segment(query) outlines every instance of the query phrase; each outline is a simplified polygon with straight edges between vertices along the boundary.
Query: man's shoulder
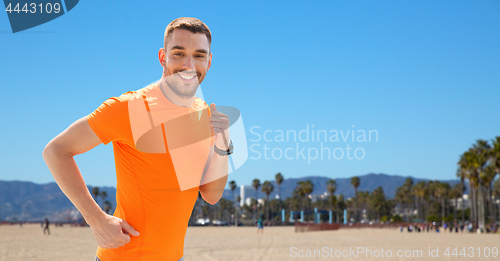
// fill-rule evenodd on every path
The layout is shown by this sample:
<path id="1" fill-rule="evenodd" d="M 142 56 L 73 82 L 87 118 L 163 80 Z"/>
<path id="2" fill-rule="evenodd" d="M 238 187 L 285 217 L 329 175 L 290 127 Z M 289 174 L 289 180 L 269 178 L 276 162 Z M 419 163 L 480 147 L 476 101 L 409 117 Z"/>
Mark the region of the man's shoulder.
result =
<path id="1" fill-rule="evenodd" d="M 142 98 L 142 95 L 147 93 L 149 91 L 154 87 L 152 83 L 150 85 L 134 91 L 128 91 L 124 93 L 123 93 L 119 96 L 110 97 L 107 101 L 108 102 L 116 104 L 127 104 L 130 100 Z"/>

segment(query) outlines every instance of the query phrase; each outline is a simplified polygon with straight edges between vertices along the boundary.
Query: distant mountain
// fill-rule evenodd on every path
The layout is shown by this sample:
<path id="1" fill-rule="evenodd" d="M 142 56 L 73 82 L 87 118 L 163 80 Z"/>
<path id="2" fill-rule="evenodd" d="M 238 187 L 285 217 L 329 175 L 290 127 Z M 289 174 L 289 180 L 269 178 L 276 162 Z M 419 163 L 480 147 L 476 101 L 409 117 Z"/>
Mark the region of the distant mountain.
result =
<path id="1" fill-rule="evenodd" d="M 419 179 L 407 176 L 403 176 L 382 174 L 375 174 L 371 173 L 366 175 L 358 176 L 360 179 L 360 186 L 358 187 L 358 191 L 367 191 L 371 192 L 379 186 L 382 187 L 387 198 L 394 198 L 397 187 L 402 186 L 407 178 L 411 178 L 415 184 L 421 181 L 430 181 L 427 179 Z M 291 196 L 299 181 L 311 180 L 314 185 L 314 192 L 310 195 L 321 195 L 326 192 L 326 184 L 330 177 L 312 176 L 307 177 L 285 179 L 281 185 L 281 195 L 283 199 Z M 336 195 L 341 194 L 348 198 L 354 196 L 354 190 L 350 182 L 350 178 L 335 178 L 337 185 Z M 270 198 L 275 198 L 278 193 L 278 188 L 274 180 L 270 180 L 274 187 L 273 193 L 270 194 Z M 231 199 L 231 190 L 227 188 L 224 192 L 223 197 L 227 199 Z M 448 183 L 452 186 L 460 182 L 459 180 L 441 180 L 439 181 Z M 238 184 L 238 188 L 234 191 L 234 196 L 239 195 L 240 191 L 240 187 Z M 262 193 L 259 188 L 259 198 L 264 196 L 263 191 Z M 260 180 L 262 184 L 265 180 Z"/>
<path id="2" fill-rule="evenodd" d="M 36 184 L 32 182 L 18 181 L 0 181 L 0 220 L 13 220 L 14 218 L 25 221 L 35 221 L 42 220 L 46 217 L 54 221 L 58 220 L 63 221 L 68 218 L 73 219 L 78 218 L 73 210 L 77 211 L 71 202 L 63 193 L 55 182 L 44 184 Z M 106 191 L 108 200 L 115 206 L 115 201 L 116 189 L 112 187 L 101 187 L 98 189 Z M 102 198 L 99 197 L 99 204 L 102 205 Z M 93 187 L 87 186 L 89 190 Z"/>
<path id="3" fill-rule="evenodd" d="M 40 221 L 47 217 L 52 221 L 78 220 L 81 216 L 73 205 L 63 193 L 55 182 L 44 184 L 36 184 L 32 182 L 14 181 L 0 181 L 0 220 L 7 220 Z M 426 179 L 418 179 L 411 177 L 381 174 L 369 174 L 360 176 L 360 185 L 357 191 L 367 191 L 371 192 L 379 186 L 382 187 L 387 198 L 394 198 L 397 187 L 401 186 L 407 178 L 411 178 L 415 184 L 420 181 L 429 181 Z M 298 182 L 300 181 L 311 180 L 314 185 L 314 190 L 312 195 L 321 195 L 326 192 L 326 183 L 330 177 L 310 176 L 299 178 L 291 178 L 285 179 L 281 186 L 281 193 L 283 198 L 290 197 Z M 346 197 L 354 197 L 354 190 L 350 183 L 350 178 L 336 178 L 337 188 L 335 194 L 342 194 Z M 113 204 L 112 214 L 116 205 L 116 189 L 113 187 L 99 187 L 99 189 L 107 192 L 107 200 Z M 278 193 L 278 188 L 273 179 L 271 182 L 274 186 L 274 190 L 269 198 L 275 198 Z M 227 188 L 223 194 L 224 199 L 231 199 L 231 191 Z M 453 186 L 459 182 L 459 180 L 441 180 L 441 182 L 446 182 Z M 234 192 L 234 196 L 239 195 L 240 191 L 240 185 Z M 102 200 L 99 196 L 98 201 L 101 206 L 104 204 Z M 259 197 L 264 197 L 264 193 L 259 190 Z M 88 186 L 89 192 L 92 187 Z M 261 184 L 265 181 L 261 179 Z"/>

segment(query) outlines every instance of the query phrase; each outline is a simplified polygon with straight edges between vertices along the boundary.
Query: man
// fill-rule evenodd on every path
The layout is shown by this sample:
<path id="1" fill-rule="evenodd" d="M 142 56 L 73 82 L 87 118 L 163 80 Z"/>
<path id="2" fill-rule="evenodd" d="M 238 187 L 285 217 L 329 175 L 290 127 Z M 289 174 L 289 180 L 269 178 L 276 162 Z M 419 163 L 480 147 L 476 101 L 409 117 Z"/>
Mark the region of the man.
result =
<path id="1" fill-rule="evenodd" d="M 47 230 L 48 234 L 49 235 L 50 235 L 49 222 L 47 218 L 45 218 L 44 228 L 43 231 L 44 235 L 45 235 Z"/>
<path id="2" fill-rule="evenodd" d="M 78 209 L 92 229 L 98 244 L 96 260 L 109 261 L 148 260 L 182 260 L 185 233 L 191 213 L 199 191 L 207 203 L 216 204 L 221 197 L 227 181 L 228 165 L 227 155 L 233 151 L 229 136 L 229 121 L 227 115 L 217 111 L 215 104 L 209 106 L 194 95 L 211 65 L 212 55 L 210 51 L 211 33 L 208 27 L 198 19 L 182 17 L 172 21 L 165 30 L 164 45 L 159 51 L 159 61 L 163 68 L 162 78 L 157 82 L 139 90 L 125 93 L 118 97 L 111 97 L 89 115 L 78 120 L 47 144 L 43 156 L 55 180 L 66 195 Z M 99 208 L 86 187 L 73 156 L 87 151 L 102 143 L 113 142 L 117 180 L 117 207 L 113 216 L 108 215 Z"/>
<path id="3" fill-rule="evenodd" d="M 261 234 L 263 234 L 264 225 L 263 222 L 263 214 L 261 213 L 259 218 L 257 222 L 258 230 L 257 229 L 257 233 L 258 235 L 260 230 Z"/>

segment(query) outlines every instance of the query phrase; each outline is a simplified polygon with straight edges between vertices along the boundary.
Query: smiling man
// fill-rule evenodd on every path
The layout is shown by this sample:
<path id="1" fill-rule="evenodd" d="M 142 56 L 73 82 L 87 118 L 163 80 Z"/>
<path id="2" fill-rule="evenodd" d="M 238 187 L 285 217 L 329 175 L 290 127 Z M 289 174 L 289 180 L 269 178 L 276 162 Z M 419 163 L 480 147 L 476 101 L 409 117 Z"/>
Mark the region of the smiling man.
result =
<path id="1" fill-rule="evenodd" d="M 47 144 L 43 156 L 56 182 L 65 194 L 78 209 L 92 229 L 98 244 L 96 260 L 109 261 L 140 260 L 144 261 L 173 260 L 182 260 L 185 234 L 193 207 L 200 192 L 204 200 L 211 204 L 217 203 L 221 197 L 227 181 L 228 165 L 228 156 L 232 151 L 232 143 L 229 138 L 229 121 L 228 116 L 218 111 L 214 103 L 209 106 L 194 94 L 211 66 L 212 55 L 210 51 L 211 33 L 208 27 L 198 19 L 182 17 L 173 21 L 167 26 L 164 36 L 164 46 L 159 50 L 158 57 L 163 69 L 162 78 L 157 82 L 136 91 L 129 91 L 118 97 L 109 98 L 90 114 L 76 121 Z M 73 158 L 77 154 L 83 153 L 101 144 L 113 143 L 117 180 L 117 206 L 113 217 L 103 212 L 93 199 Z"/>

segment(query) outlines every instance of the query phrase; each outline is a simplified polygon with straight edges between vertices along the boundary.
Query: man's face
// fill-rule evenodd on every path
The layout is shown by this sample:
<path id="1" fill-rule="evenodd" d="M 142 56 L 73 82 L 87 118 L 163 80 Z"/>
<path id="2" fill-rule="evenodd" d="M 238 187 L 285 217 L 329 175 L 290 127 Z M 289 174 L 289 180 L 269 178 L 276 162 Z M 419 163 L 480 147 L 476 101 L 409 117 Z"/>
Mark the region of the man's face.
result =
<path id="1" fill-rule="evenodd" d="M 173 33 L 171 34 L 163 51 L 164 52 L 163 75 L 165 81 L 175 94 L 183 98 L 190 98 L 194 96 L 199 85 L 205 77 L 206 73 L 210 69 L 212 55 L 209 50 L 209 43 L 205 34 L 201 33 L 193 33 L 189 31 L 181 29 L 174 29 Z M 160 60 L 162 56 L 160 51 Z"/>

